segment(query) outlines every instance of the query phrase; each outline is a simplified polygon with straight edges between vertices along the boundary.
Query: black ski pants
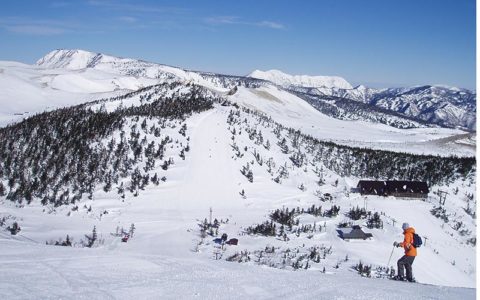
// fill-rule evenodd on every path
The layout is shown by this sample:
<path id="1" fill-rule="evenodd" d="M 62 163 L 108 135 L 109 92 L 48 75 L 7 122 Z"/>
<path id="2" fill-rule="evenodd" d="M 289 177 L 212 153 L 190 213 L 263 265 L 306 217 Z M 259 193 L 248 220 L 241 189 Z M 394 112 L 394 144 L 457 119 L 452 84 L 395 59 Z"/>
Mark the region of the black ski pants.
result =
<path id="1" fill-rule="evenodd" d="M 400 277 L 404 277 L 404 267 L 406 270 L 406 276 L 407 280 L 411 280 L 413 279 L 412 272 L 412 265 L 414 261 L 415 257 L 416 256 L 407 256 L 405 255 L 399 259 L 397 263 L 398 269 L 398 276 Z"/>

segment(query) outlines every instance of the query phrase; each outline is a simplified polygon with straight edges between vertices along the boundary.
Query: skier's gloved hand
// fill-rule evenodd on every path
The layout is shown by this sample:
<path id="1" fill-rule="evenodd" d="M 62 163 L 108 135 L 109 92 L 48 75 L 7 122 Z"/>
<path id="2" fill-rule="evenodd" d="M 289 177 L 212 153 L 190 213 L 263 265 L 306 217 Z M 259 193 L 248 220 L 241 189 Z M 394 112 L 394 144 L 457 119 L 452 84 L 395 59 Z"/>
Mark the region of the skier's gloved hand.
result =
<path id="1" fill-rule="evenodd" d="M 393 245 L 394 247 L 398 247 L 399 243 L 395 241 L 394 241 Z"/>

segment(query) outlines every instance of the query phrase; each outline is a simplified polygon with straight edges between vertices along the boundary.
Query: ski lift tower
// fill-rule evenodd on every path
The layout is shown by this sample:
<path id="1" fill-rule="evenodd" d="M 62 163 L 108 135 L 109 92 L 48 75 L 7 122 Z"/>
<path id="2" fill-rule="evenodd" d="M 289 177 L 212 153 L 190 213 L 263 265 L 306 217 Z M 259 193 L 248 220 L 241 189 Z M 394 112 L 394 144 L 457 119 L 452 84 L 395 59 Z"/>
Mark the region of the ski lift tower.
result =
<path id="1" fill-rule="evenodd" d="M 446 197 L 449 193 L 445 191 L 439 190 L 438 189 L 439 200 L 439 204 L 441 205 L 445 205 L 446 199 Z"/>

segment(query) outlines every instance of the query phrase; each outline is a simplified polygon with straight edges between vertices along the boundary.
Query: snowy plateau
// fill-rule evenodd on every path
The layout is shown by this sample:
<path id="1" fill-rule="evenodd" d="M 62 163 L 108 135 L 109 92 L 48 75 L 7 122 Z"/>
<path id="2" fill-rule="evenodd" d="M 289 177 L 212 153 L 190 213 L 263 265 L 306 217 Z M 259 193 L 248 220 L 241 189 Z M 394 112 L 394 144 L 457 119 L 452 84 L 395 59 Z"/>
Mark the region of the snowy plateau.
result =
<path id="1" fill-rule="evenodd" d="M 476 93 L 465 89 L 432 85 L 406 88 L 373 89 L 363 86 L 352 87 L 345 79 L 335 76 L 289 75 L 279 71 L 255 71 L 246 77 L 188 70 L 160 64 L 79 50 L 54 50 L 32 65 L 0 60 L 0 299 L 427 299 L 474 299 L 476 294 Z M 428 182 L 430 192 L 424 200 L 358 194 L 358 180 L 412 180 Z M 392 247 L 394 241 L 403 241 L 401 223 L 408 222 L 424 240 L 412 267 L 416 284 L 389 280 L 404 250 Z M 340 232 L 358 224 L 373 237 L 362 240 L 342 240 Z"/>

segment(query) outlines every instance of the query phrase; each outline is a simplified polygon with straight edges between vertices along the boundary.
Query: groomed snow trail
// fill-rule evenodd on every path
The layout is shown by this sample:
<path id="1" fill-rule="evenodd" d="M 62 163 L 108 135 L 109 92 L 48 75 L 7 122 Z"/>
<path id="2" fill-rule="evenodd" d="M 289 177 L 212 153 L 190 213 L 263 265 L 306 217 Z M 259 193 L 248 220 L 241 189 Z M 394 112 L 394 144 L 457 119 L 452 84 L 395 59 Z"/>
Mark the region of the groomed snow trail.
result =
<path id="1" fill-rule="evenodd" d="M 76 249 L 38 245 L 27 245 L 22 242 L 0 239 L 0 263 L 2 267 L 0 274 L 0 299 L 199 299 L 388 299 L 475 299 L 475 289 L 455 288 L 418 284 L 412 284 L 379 279 L 367 279 L 350 272 L 345 273 L 342 277 L 322 274 L 318 272 L 296 272 L 218 261 L 209 261 L 168 257 L 157 255 L 147 255 L 139 253 L 114 252 L 99 248 L 95 249 Z"/>
<path id="2" fill-rule="evenodd" d="M 184 177 L 181 184 L 178 202 L 178 208 L 191 209 L 204 209 L 206 213 L 209 208 L 240 206 L 239 201 L 235 202 L 234 199 L 238 199 L 238 194 L 234 191 L 238 190 L 237 184 L 239 172 L 233 162 L 232 155 L 230 147 L 229 134 L 226 124 L 226 115 L 220 109 L 214 109 L 200 115 L 192 119 L 191 130 L 191 150 L 187 155 L 187 164 Z"/>

